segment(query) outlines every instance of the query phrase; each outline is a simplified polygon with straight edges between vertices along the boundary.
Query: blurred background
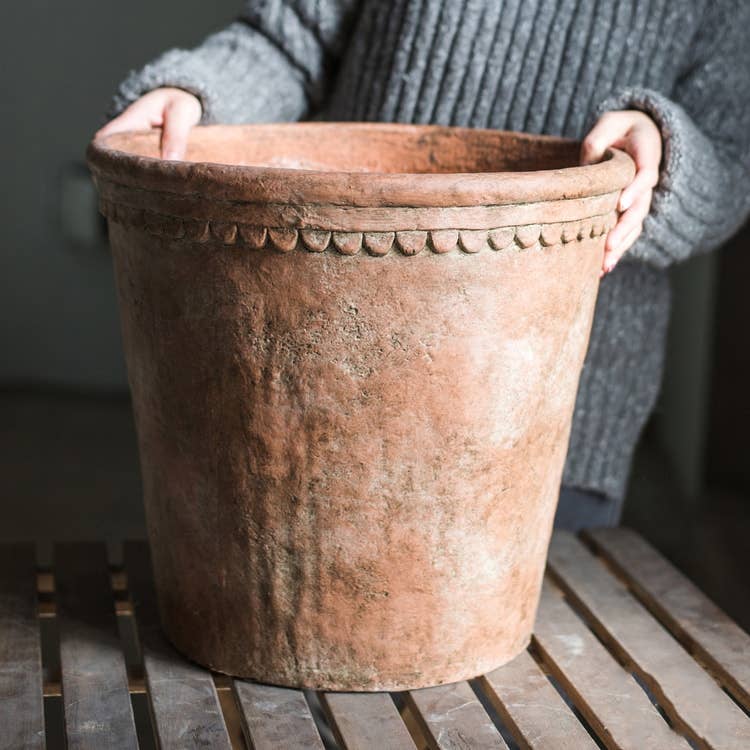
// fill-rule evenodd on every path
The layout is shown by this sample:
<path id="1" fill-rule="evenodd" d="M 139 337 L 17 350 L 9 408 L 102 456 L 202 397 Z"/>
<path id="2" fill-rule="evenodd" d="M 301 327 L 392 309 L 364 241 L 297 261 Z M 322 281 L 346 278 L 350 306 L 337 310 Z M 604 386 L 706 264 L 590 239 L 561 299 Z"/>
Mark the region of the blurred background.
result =
<path id="1" fill-rule="evenodd" d="M 0 214 L 4 235 L 0 281 L 0 472 L 3 500 L 0 506 L 0 540 L 33 539 L 41 541 L 140 537 L 145 535 L 137 455 L 106 232 L 84 162 L 84 151 L 91 134 L 99 126 L 113 90 L 126 73 L 171 46 L 190 46 L 229 21 L 238 10 L 238 0 L 103 3 L 97 0 L 30 0 L 6 5 L 0 13 L 0 43 L 6 63 L 0 70 L 4 115 L 0 123 L 5 188 Z M 750 318 L 750 294 L 743 288 L 750 275 L 750 231 L 745 230 L 721 251 L 673 269 L 675 300 L 670 332 L 668 362 L 660 403 L 641 441 L 632 476 L 624 522 L 640 531 L 746 628 L 750 628 L 750 439 L 750 350 L 746 328 Z"/>

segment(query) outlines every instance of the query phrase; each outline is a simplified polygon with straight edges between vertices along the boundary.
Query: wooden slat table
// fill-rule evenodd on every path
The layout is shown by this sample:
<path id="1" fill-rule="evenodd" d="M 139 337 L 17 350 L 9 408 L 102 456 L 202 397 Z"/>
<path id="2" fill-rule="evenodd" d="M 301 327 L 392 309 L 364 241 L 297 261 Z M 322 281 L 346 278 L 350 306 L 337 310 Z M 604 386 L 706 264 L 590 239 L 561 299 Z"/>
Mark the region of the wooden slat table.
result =
<path id="1" fill-rule="evenodd" d="M 397 693 L 315 693 L 217 676 L 183 659 L 168 643 L 159 629 L 147 545 L 130 541 L 108 558 L 103 544 L 67 544 L 56 547 L 52 570 L 37 567 L 33 545 L 0 545 L 0 750 L 31 748 L 251 748 L 265 750 L 289 748 L 379 750 L 438 748 L 445 750 L 528 748 L 535 750 L 598 748 L 677 750 L 691 748 L 750 750 L 750 638 L 638 535 L 624 528 L 590 532 L 581 539 L 561 532 L 554 535 L 534 637 L 528 650 L 508 665 L 466 682 Z"/>

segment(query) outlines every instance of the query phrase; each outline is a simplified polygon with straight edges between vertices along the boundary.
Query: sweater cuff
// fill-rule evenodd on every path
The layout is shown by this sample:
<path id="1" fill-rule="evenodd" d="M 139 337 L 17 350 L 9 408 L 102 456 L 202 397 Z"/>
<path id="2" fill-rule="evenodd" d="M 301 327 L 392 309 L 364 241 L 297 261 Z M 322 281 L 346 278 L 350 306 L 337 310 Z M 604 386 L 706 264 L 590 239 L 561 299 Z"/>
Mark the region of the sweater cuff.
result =
<path id="1" fill-rule="evenodd" d="M 595 111 L 596 119 L 607 111 L 634 109 L 648 114 L 660 128 L 663 144 L 663 154 L 658 185 L 654 190 L 650 212 L 645 221 L 642 235 L 623 259 L 638 259 L 659 268 L 664 268 L 697 252 L 712 249 L 733 233 L 741 224 L 743 212 L 734 210 L 727 200 L 728 171 L 718 158 L 714 145 L 697 127 L 688 113 L 678 104 L 656 91 L 639 88 L 629 88 L 615 93 L 600 103 Z"/>
<path id="2" fill-rule="evenodd" d="M 132 71 L 120 85 L 107 112 L 108 119 L 113 118 L 146 93 L 159 87 L 174 87 L 183 89 L 199 98 L 202 108 L 201 124 L 288 121 L 301 119 L 308 106 L 303 75 L 269 39 L 243 22 L 235 22 L 194 49 L 175 49 L 168 51 L 138 71 Z"/>

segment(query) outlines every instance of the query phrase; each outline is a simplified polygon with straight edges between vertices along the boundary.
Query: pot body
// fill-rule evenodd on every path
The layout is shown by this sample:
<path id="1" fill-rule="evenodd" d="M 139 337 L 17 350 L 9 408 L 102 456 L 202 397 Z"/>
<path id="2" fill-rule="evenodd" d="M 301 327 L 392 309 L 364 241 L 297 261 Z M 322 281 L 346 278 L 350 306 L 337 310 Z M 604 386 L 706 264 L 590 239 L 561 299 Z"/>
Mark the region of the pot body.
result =
<path id="1" fill-rule="evenodd" d="M 575 396 L 593 315 L 606 230 L 614 223 L 617 192 L 564 201 L 500 206 L 374 206 L 343 214 L 341 204 L 302 202 L 199 200 L 186 208 L 172 196 L 111 180 L 100 171 L 97 177 L 110 227 L 126 354 L 139 440 L 149 534 L 163 626 L 173 643 L 192 659 L 215 670 L 274 684 L 329 690 L 400 690 L 466 679 L 499 667 L 527 646 L 533 625 L 567 446 Z"/>

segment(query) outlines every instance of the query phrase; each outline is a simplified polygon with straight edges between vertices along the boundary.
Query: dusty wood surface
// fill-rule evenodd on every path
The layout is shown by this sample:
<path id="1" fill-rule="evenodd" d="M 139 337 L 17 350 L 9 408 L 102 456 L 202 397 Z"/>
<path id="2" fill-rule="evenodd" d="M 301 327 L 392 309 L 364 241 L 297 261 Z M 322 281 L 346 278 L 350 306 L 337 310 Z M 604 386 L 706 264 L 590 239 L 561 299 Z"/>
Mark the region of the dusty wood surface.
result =
<path id="1" fill-rule="evenodd" d="M 169 645 L 159 630 L 148 553 L 144 543 L 125 544 L 124 567 L 107 567 L 103 545 L 59 545 L 53 570 L 36 571 L 33 546 L 0 545 L 0 750 L 62 745 L 72 748 L 131 748 L 156 745 L 161 748 L 318 748 L 361 748 L 463 750 L 505 748 L 510 739 L 520 748 L 581 748 L 687 750 L 689 739 L 694 748 L 750 748 L 750 718 L 724 691 L 741 703 L 747 636 L 638 536 L 626 530 L 591 533 L 585 544 L 564 533 L 555 535 L 532 644 L 518 659 L 475 680 L 393 694 L 308 692 L 227 678 L 192 664 Z M 141 697 L 137 740 L 130 695 L 145 692 L 149 710 Z M 329 734 L 317 710 L 318 699 L 333 731 Z M 51 711 L 43 711 L 43 700 L 56 702 Z M 141 648 L 133 648 L 135 631 Z"/>
<path id="2" fill-rule="evenodd" d="M 347 750 L 380 750 L 384 748 L 391 750 L 413 750 L 415 745 L 389 693 L 321 693 L 321 703 L 327 715 L 338 742 Z"/>
<path id="3" fill-rule="evenodd" d="M 675 725 L 687 733 L 699 746 L 732 750 L 747 750 L 750 746 L 750 723 L 746 714 L 726 695 L 712 678 L 672 637 L 633 596 L 624 584 L 608 571 L 601 561 L 593 560 L 591 554 L 580 541 L 570 534 L 557 533 L 550 546 L 549 567 L 566 593 L 583 611 L 597 634 L 618 657 L 637 673 Z"/>
<path id="4" fill-rule="evenodd" d="M 43 683 L 36 592 L 36 567 L 34 546 L 30 544 L 0 546 L 0 750 L 34 749 L 45 747 L 45 739 L 42 688 Z"/>
<path id="5" fill-rule="evenodd" d="M 521 746 L 530 750 L 583 750 L 596 748 L 595 743 L 528 652 L 524 652 L 510 663 L 483 676 L 480 681 L 484 687 L 494 706 Z"/>
<path id="6" fill-rule="evenodd" d="M 124 550 L 125 566 L 131 598 L 133 602 L 147 688 L 156 734 L 162 750 L 205 747 L 228 750 L 231 746 L 213 679 L 210 672 L 186 660 L 168 643 L 161 630 L 152 580 L 149 551 L 145 542 L 126 543 Z"/>
<path id="7" fill-rule="evenodd" d="M 461 748 L 476 748 L 482 750 L 507 749 L 507 745 L 470 686 L 466 681 L 451 684 L 411 691 L 407 695 L 407 701 L 419 724 L 421 730 L 434 747 L 444 750 L 457 750 Z"/>
<path id="8" fill-rule="evenodd" d="M 234 680 L 233 687 L 242 714 L 243 730 L 254 750 L 274 750 L 281 748 L 304 750 L 323 750 L 323 744 L 303 692 L 295 689 L 266 685 L 240 680 Z"/>
<path id="9" fill-rule="evenodd" d="M 641 750 L 645 748 L 658 748 L 662 750 L 690 750 L 685 738 L 671 730 L 631 674 L 624 669 L 603 646 L 564 600 L 559 590 L 546 581 L 544 586 L 535 628 L 535 645 L 549 671 L 575 703 L 607 748 L 619 750 Z"/>
<path id="10" fill-rule="evenodd" d="M 630 529 L 600 529 L 586 535 L 600 553 L 626 581 L 646 607 L 696 656 L 706 665 L 745 709 L 750 711 L 750 637 L 690 581 L 641 537 Z"/>
<path id="11" fill-rule="evenodd" d="M 67 746 L 70 750 L 136 750 L 138 745 L 129 691 L 125 661 L 118 632 L 105 548 L 103 544 L 64 544 L 55 547 L 56 584 L 60 626 L 60 651 L 62 674 L 62 688 Z"/>

